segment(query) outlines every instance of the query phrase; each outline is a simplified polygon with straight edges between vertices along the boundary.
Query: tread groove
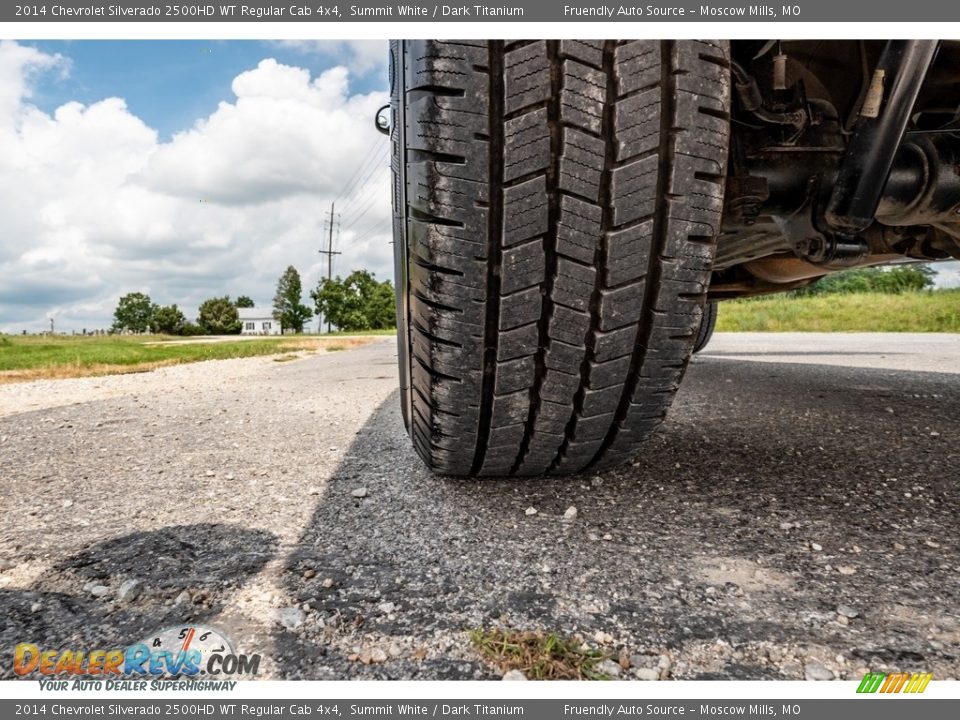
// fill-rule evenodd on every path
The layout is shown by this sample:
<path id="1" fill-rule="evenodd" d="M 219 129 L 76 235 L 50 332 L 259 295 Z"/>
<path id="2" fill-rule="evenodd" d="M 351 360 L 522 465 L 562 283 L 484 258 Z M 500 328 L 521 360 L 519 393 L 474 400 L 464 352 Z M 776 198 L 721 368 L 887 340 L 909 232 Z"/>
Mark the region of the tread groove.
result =
<path id="1" fill-rule="evenodd" d="M 518 451 L 510 470 L 511 475 L 516 474 L 526 457 L 540 411 L 542 385 L 546 371 L 546 352 L 550 341 L 549 324 L 552 312 L 554 280 L 557 270 L 557 223 L 559 215 L 559 166 L 562 149 L 562 129 L 560 125 L 560 92 L 562 85 L 562 61 L 558 60 L 560 41 L 551 41 L 546 44 L 550 68 L 551 101 L 547 105 L 547 117 L 550 147 L 550 164 L 546 171 L 548 204 L 547 215 L 549 231 L 545 237 L 545 247 L 546 264 L 541 292 L 542 299 L 540 316 L 538 322 L 538 346 L 535 358 L 535 369 L 534 382 L 530 390 L 529 407 L 523 434 Z"/>
<path id="2" fill-rule="evenodd" d="M 488 117 L 490 141 L 488 145 L 488 176 L 492 179 L 487 224 L 487 292 L 486 323 L 484 337 L 484 355 L 480 402 L 479 425 L 476 448 L 469 473 L 474 476 L 478 474 L 485 458 L 491 430 L 499 342 L 500 302 L 501 233 L 503 229 L 503 202 L 504 130 L 503 126 L 504 104 L 504 66 L 502 41 L 491 41 L 488 46 L 489 60 L 489 100 Z"/>
<path id="3" fill-rule="evenodd" d="M 606 236 L 611 226 L 613 214 L 610 179 L 615 160 L 617 133 L 615 123 L 614 101 L 616 97 L 615 61 L 613 44 L 609 41 L 604 44 L 602 69 L 606 74 L 604 113 L 602 124 L 604 140 L 604 157 L 601 177 L 599 202 L 602 212 L 599 231 L 599 241 L 594 250 L 593 266 L 597 268 L 590 300 L 591 317 L 586 342 L 586 350 L 580 366 L 580 383 L 574 399 L 572 414 L 564 430 L 564 439 L 546 473 L 551 474 L 565 456 L 576 431 L 579 418 L 583 415 L 585 394 L 590 381 L 591 365 L 595 360 L 596 339 L 602 317 L 601 297 L 602 279 L 608 263 Z"/>
<path id="4" fill-rule="evenodd" d="M 407 149 L 407 163 L 432 162 L 439 162 L 462 165 L 466 163 L 466 158 L 465 156 L 426 150 L 415 148 Z M 426 137 L 424 134 L 420 137 Z"/>
<path id="5" fill-rule="evenodd" d="M 638 340 L 635 344 L 626 381 L 614 416 L 614 420 L 598 451 L 587 465 L 589 467 L 595 464 L 614 440 L 626 416 L 649 345 L 651 331 L 654 325 L 648 318 L 653 309 L 660 278 L 660 271 L 656 260 L 662 253 L 669 214 L 669 202 L 658 202 L 653 219 L 652 245 L 646 275 L 648 281 L 645 286 L 638 333 Z M 664 153 L 663 149 L 671 146 L 663 140 L 673 134 L 673 99 L 671 90 L 674 76 L 671 72 L 673 41 L 663 41 L 661 45 L 661 83 L 660 150 L 655 197 L 662 198 L 668 194 L 673 158 L 670 153 Z"/>

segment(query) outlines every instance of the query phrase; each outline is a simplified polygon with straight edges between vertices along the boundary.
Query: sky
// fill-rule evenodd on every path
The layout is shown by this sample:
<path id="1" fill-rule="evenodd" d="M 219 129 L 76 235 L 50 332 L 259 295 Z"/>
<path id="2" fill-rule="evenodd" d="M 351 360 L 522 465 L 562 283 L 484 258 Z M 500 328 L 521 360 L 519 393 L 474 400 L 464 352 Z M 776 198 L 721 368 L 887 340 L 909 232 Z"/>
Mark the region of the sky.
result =
<path id="1" fill-rule="evenodd" d="M 365 267 L 382 280 L 392 277 L 388 141 L 373 128 L 376 110 L 387 102 L 387 41 L 152 41 L 0 42 L 0 333 L 47 330 L 52 316 L 57 332 L 109 327 L 120 295 L 145 291 L 156 304 L 176 304 L 192 319 L 203 299 L 224 295 L 249 295 L 259 305 L 270 306 L 278 278 L 289 264 L 300 270 L 306 295 L 326 270 L 324 225 L 332 200 L 337 202 L 335 275 Z"/>
<path id="2" fill-rule="evenodd" d="M 107 329 L 121 294 L 145 291 L 158 305 L 176 304 L 193 320 L 200 302 L 210 297 L 248 295 L 260 306 L 270 306 L 279 276 L 291 264 L 301 272 L 305 297 L 326 270 L 324 222 L 333 200 L 337 207 L 335 275 L 364 267 L 383 280 L 392 276 L 388 142 L 373 126 L 375 110 L 387 103 L 387 41 L 0 41 L 0 333 L 47 330 L 52 317 L 57 331 Z M 960 263 L 949 263 L 939 277 L 942 285 L 960 286 Z"/>

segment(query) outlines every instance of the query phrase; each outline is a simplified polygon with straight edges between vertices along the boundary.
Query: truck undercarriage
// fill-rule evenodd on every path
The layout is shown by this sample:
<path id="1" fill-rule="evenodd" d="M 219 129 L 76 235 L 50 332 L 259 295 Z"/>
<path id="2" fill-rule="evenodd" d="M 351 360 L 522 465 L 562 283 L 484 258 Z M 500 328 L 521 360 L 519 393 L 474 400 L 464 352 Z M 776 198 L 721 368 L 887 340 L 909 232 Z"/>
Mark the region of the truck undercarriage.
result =
<path id="1" fill-rule="evenodd" d="M 829 273 L 849 268 L 909 261 L 934 261 L 960 257 L 960 42 L 914 41 L 766 41 L 731 43 L 731 70 L 735 99 L 731 120 L 731 144 L 723 219 L 709 294 L 711 300 L 776 292 L 805 286 Z"/>

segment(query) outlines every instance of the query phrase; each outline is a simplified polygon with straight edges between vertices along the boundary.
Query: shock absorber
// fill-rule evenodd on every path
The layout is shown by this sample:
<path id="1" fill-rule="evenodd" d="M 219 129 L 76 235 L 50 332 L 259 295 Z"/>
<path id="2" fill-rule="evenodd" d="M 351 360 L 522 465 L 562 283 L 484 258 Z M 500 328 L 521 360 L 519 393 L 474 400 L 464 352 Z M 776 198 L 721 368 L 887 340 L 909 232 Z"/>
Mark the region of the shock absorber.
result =
<path id="1" fill-rule="evenodd" d="M 873 222 L 892 166 L 907 127 L 918 94 L 938 49 L 939 42 L 932 40 L 892 40 L 887 42 L 874 73 L 874 86 L 860 115 L 840 166 L 825 215 L 827 225 L 842 236 L 855 237 Z"/>

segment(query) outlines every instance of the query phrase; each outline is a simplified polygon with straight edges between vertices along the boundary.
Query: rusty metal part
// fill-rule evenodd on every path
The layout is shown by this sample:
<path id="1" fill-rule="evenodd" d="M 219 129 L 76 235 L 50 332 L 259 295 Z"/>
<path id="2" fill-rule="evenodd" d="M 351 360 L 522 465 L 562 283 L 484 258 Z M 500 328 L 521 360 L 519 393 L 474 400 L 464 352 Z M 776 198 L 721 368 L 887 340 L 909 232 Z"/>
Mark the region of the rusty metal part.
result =
<path id="1" fill-rule="evenodd" d="M 767 283 L 780 285 L 801 280 L 821 277 L 829 273 L 829 269 L 809 262 L 794 255 L 778 254 L 744 263 L 742 267 L 751 275 Z"/>
<path id="2" fill-rule="evenodd" d="M 708 300 L 712 301 L 745 297 L 749 297 L 772 294 L 805 287 L 815 282 L 817 278 L 804 279 L 784 284 L 766 282 L 744 273 L 732 279 L 716 278 L 711 282 L 708 293 Z"/>
<path id="3" fill-rule="evenodd" d="M 940 223 L 960 223 L 960 130 L 955 132 L 933 133 L 908 133 L 895 157 L 882 191 L 874 217 L 883 224 L 901 226 Z M 839 181 L 840 154 L 836 149 L 823 147 L 800 152 L 786 152 L 768 149 L 753 154 L 747 161 L 747 173 L 727 181 L 727 212 L 732 219 L 739 217 L 731 204 L 740 203 L 761 215 L 785 216 L 794 214 L 810 201 L 811 179 L 820 178 L 819 185 L 829 192 Z"/>
<path id="4" fill-rule="evenodd" d="M 788 125 L 798 129 L 803 128 L 808 124 L 810 119 L 808 113 L 803 109 L 792 109 L 774 110 L 765 106 L 762 92 L 755 79 L 738 63 L 732 62 L 731 68 L 735 81 L 735 86 L 741 105 L 745 110 L 764 122 L 776 125 Z"/>
<path id="5" fill-rule="evenodd" d="M 876 220 L 887 225 L 906 226 L 927 224 L 960 222 L 960 131 L 956 134 L 908 134 L 897 156 L 876 211 Z"/>
<path id="6" fill-rule="evenodd" d="M 866 240 L 861 236 L 848 236 L 831 233 L 813 234 L 797 246 L 796 252 L 802 257 L 808 261 L 826 268 L 851 268 L 866 264 L 870 249 Z"/>
<path id="7" fill-rule="evenodd" d="M 921 245 L 921 251 L 928 254 L 935 253 L 943 253 L 945 257 L 951 257 L 960 261 L 960 225 L 945 225 L 937 224 L 929 228 L 928 232 Z"/>
<path id="8" fill-rule="evenodd" d="M 769 192 L 765 178 L 754 176 L 743 176 L 741 177 L 728 177 L 726 184 L 726 201 L 725 218 L 737 223 L 741 222 L 747 226 L 755 224 L 758 215 L 762 206 L 769 198 Z"/>
<path id="9" fill-rule="evenodd" d="M 794 255 L 780 254 L 754 260 L 744 263 L 742 267 L 753 276 L 768 283 L 775 284 L 792 283 L 801 280 L 818 278 L 830 273 L 835 269 L 824 265 L 810 262 Z M 859 267 L 887 264 L 902 259 L 901 254 L 886 254 L 882 255 L 870 255 L 865 261 L 858 264 Z"/>
<path id="10" fill-rule="evenodd" d="M 780 53 L 773 57 L 773 89 L 776 91 L 786 90 L 787 86 L 786 78 L 787 58 L 786 54 Z"/>

